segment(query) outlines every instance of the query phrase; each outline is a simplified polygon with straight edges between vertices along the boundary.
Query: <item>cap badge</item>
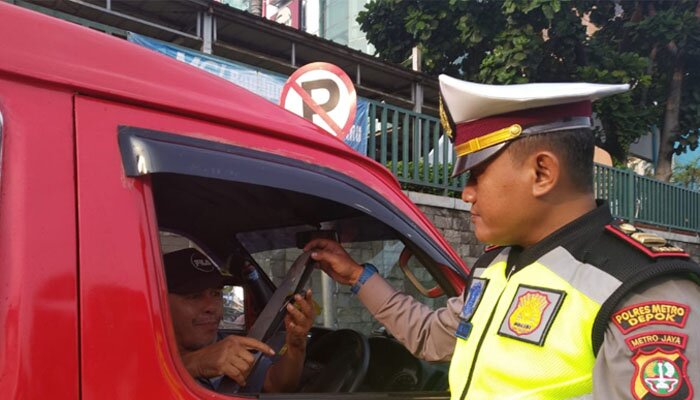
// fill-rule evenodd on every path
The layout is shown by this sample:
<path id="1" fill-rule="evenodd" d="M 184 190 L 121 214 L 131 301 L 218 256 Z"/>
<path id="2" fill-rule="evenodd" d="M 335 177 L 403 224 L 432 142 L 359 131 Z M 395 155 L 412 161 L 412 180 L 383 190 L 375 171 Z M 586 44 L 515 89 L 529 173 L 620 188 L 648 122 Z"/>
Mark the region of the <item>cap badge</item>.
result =
<path id="1" fill-rule="evenodd" d="M 439 96 L 439 111 L 440 121 L 445 134 L 452 141 L 454 138 L 453 124 L 451 123 L 446 109 L 445 108 L 442 96 Z"/>

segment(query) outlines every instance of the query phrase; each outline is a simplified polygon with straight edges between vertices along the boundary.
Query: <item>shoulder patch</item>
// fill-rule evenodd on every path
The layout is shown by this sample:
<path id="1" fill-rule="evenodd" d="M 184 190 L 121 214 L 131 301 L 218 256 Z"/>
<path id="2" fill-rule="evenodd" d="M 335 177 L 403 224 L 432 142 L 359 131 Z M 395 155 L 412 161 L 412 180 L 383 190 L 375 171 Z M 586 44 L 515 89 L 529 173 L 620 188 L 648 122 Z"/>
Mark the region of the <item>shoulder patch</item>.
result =
<path id="1" fill-rule="evenodd" d="M 625 341 L 629 349 L 634 352 L 642 348 L 651 346 L 655 347 L 664 346 L 669 346 L 681 349 L 685 349 L 687 345 L 688 337 L 687 335 L 679 332 L 661 331 L 650 331 L 626 338 Z"/>
<path id="2" fill-rule="evenodd" d="M 690 258 L 689 254 L 680 248 L 667 243 L 666 239 L 654 234 L 641 231 L 629 223 L 621 223 L 617 222 L 605 226 L 607 231 L 613 234 L 644 253 L 650 257 L 654 258 L 663 257 L 681 257 Z"/>
<path id="3" fill-rule="evenodd" d="M 689 305 L 665 301 L 650 302 L 634 304 L 619 310 L 613 314 L 612 321 L 624 335 L 641 327 L 651 325 L 668 325 L 683 328 L 687 320 L 690 309 Z"/>
<path id="4" fill-rule="evenodd" d="M 693 399 L 693 390 L 688 375 L 688 360 L 679 349 L 667 350 L 656 348 L 649 351 L 640 350 L 632 357 L 631 362 L 636 368 L 631 383 L 631 393 L 636 400 L 665 399 Z"/>

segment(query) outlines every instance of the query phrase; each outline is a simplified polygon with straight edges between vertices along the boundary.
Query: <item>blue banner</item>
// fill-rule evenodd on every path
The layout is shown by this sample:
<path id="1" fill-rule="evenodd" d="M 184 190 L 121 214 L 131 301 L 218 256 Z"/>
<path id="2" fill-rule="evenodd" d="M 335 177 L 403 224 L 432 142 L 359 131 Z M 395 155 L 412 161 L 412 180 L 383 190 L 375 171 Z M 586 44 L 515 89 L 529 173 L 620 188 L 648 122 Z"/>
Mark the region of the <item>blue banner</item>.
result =
<path id="1" fill-rule="evenodd" d="M 209 55 L 137 34 L 129 32 L 127 37 L 130 42 L 140 45 L 204 70 L 244 88 L 278 105 L 282 89 L 289 77 L 244 64 Z M 357 110 L 355 122 L 344 141 L 348 145 L 363 155 L 367 154 L 367 141 L 368 121 L 367 117 L 368 103 L 365 99 L 357 98 Z"/>
<path id="2" fill-rule="evenodd" d="M 369 124 L 368 117 L 369 102 L 362 98 L 357 98 L 357 109 L 354 123 L 349 132 L 344 139 L 344 142 L 361 154 L 367 155 L 367 148 L 368 128 Z"/>
<path id="3" fill-rule="evenodd" d="M 278 105 L 282 88 L 286 81 L 286 76 L 259 69 L 240 63 L 234 62 L 189 49 L 181 47 L 133 33 L 129 32 L 128 37 L 129 41 L 176 59 L 209 72 L 246 89 Z"/>

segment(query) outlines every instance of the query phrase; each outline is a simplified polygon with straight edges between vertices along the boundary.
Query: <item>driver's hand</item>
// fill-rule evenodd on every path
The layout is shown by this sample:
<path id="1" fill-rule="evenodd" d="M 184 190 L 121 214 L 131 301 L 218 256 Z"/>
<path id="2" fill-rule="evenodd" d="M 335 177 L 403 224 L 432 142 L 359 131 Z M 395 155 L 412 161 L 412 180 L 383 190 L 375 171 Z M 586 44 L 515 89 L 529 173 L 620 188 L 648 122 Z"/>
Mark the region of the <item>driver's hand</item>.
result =
<path id="1" fill-rule="evenodd" d="M 267 345 L 253 338 L 231 335 L 213 344 L 192 352 L 183 354 L 182 359 L 188 372 L 195 378 L 209 378 L 224 375 L 229 377 L 241 386 L 246 386 L 246 380 L 254 361 L 253 351 L 260 351 L 270 356 L 274 355 L 274 350 Z"/>
<path id="2" fill-rule="evenodd" d="M 294 303 L 287 304 L 287 314 L 284 319 L 286 330 L 286 340 L 287 350 L 294 349 L 305 351 L 308 333 L 313 324 L 315 316 L 311 289 L 307 289 L 304 295 L 294 294 Z"/>
<path id="3" fill-rule="evenodd" d="M 355 284 L 362 272 L 362 267 L 354 261 L 339 243 L 328 239 L 314 239 L 304 247 L 304 251 L 311 251 L 311 258 L 319 262 L 321 269 L 337 282 L 342 284 L 351 285 Z"/>

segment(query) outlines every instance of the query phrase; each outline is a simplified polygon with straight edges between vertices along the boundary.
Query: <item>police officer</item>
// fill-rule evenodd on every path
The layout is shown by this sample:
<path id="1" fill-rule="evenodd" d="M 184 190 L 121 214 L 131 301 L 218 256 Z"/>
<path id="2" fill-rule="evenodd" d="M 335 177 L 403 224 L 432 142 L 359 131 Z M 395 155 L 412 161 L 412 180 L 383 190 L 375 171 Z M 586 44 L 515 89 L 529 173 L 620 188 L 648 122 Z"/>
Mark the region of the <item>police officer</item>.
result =
<path id="1" fill-rule="evenodd" d="M 594 137 L 591 131 L 591 103 L 599 98 L 628 90 L 627 85 L 602 85 L 582 83 L 533 84 L 503 86 L 481 85 L 441 75 L 442 118 L 453 137 L 457 158 L 453 176 L 470 172 L 461 199 L 471 204 L 471 220 L 478 240 L 491 245 L 474 265 L 464 294 L 448 300 L 447 307 L 433 311 L 404 294 L 395 291 L 369 264 L 357 265 L 336 241 L 316 240 L 306 246 L 325 271 L 338 282 L 348 284 L 372 314 L 414 354 L 427 360 L 451 360 L 449 377 L 452 399 L 554 399 L 577 398 L 614 399 L 689 399 L 700 386 L 700 269 L 683 250 L 666 243 L 664 239 L 613 219 L 607 203 L 593 199 L 593 174 Z"/>

